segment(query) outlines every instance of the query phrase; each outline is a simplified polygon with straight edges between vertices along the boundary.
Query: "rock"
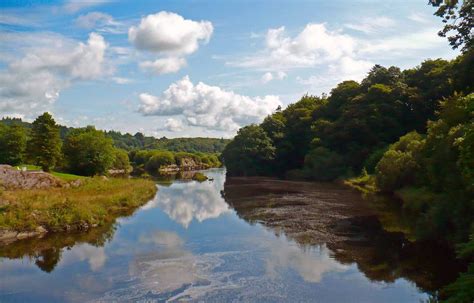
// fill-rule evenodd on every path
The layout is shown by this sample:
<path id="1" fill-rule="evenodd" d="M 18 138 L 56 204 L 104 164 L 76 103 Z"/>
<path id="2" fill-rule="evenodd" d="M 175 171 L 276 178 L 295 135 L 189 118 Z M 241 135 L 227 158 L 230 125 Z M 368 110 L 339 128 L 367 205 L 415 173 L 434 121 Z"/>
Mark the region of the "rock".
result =
<path id="1" fill-rule="evenodd" d="M 67 185 L 74 187 L 78 187 L 82 185 L 83 183 L 81 179 L 77 179 L 72 181 Z"/>
<path id="2" fill-rule="evenodd" d="M 0 165 L 0 184 L 7 189 L 38 189 L 56 187 L 61 187 L 63 184 L 63 182 L 50 174 L 40 171 L 24 171 L 18 170 L 14 168 L 9 165 Z"/>
<path id="3" fill-rule="evenodd" d="M 17 237 L 18 233 L 19 232 L 8 230 L 0 230 L 0 241 L 4 241 L 14 239 Z"/>
<path id="4" fill-rule="evenodd" d="M 36 232 L 40 234 L 43 234 L 48 232 L 43 226 L 39 226 L 36 228 Z"/>

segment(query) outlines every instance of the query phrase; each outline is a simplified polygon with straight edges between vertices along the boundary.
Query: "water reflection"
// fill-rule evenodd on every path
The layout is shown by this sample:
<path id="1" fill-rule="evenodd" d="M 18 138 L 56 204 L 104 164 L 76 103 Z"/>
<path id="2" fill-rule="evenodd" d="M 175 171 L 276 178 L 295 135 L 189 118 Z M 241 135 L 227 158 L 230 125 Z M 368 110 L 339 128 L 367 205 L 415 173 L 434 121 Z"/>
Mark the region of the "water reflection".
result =
<path id="1" fill-rule="evenodd" d="M 36 238 L 20 240 L 7 245 L 0 246 L 0 257 L 7 259 L 21 259 L 26 258 L 32 261 L 41 270 L 48 273 L 53 271 L 61 260 L 63 256 L 64 251 L 74 247 L 73 253 L 68 255 L 65 262 L 74 262 L 77 260 L 84 261 L 88 261 L 92 270 L 100 269 L 105 264 L 106 256 L 103 247 L 107 241 L 111 240 L 115 231 L 116 227 L 113 222 L 103 226 L 92 229 L 90 231 L 77 233 L 63 233 L 49 234 L 42 238 Z"/>
<path id="2" fill-rule="evenodd" d="M 352 205 L 357 205 L 359 196 L 332 185 L 316 188 L 310 183 L 272 181 L 264 183 L 250 179 L 232 184 L 231 180 L 226 181 L 223 169 L 205 172 L 214 182 L 176 181 L 168 186 L 160 186 L 156 197 L 131 216 L 84 233 L 52 234 L 42 238 L 24 240 L 0 247 L 0 302 L 121 302 L 125 301 L 154 302 L 168 301 L 215 302 L 239 301 L 250 302 L 313 302 L 316 298 L 322 302 L 416 302 L 427 297 L 416 288 L 411 281 L 424 290 L 436 290 L 451 273 L 445 267 L 452 265 L 449 253 L 435 246 L 427 253 L 427 244 L 408 241 L 401 233 L 387 232 L 374 214 L 361 206 L 353 207 L 345 214 L 345 199 L 349 199 Z"/>
<path id="3" fill-rule="evenodd" d="M 376 282 L 394 283 L 397 279 L 405 278 L 416 283 L 418 287 L 428 292 L 434 292 L 455 279 L 464 266 L 456 257 L 452 249 L 440 243 L 411 241 L 401 231 L 411 231 L 406 218 L 399 212 L 394 211 L 388 212 L 379 198 L 375 201 L 360 201 L 360 196 L 349 189 L 335 189 L 334 185 L 299 182 L 285 182 L 274 180 L 231 178 L 226 181 L 224 190 L 227 202 L 232 206 L 240 217 L 249 222 L 259 222 L 278 235 L 283 234 L 304 247 L 327 247 L 335 260 L 334 264 L 345 265 L 357 264 L 358 269 L 369 279 Z M 347 214 L 341 208 L 351 210 Z M 292 212 L 293 205 L 299 206 Z M 373 208 L 370 203 L 376 203 Z"/>
<path id="4" fill-rule="evenodd" d="M 158 193 L 153 202 L 146 205 L 143 209 L 149 209 L 155 207 L 159 207 L 170 217 L 187 229 L 194 218 L 199 222 L 212 218 L 217 218 L 222 214 L 229 211 L 228 205 L 223 199 L 220 192 L 223 188 L 225 177 L 221 170 L 209 170 L 206 174 L 213 178 L 213 181 L 207 181 L 200 183 L 195 181 L 174 183 L 171 187 L 161 189 Z"/>

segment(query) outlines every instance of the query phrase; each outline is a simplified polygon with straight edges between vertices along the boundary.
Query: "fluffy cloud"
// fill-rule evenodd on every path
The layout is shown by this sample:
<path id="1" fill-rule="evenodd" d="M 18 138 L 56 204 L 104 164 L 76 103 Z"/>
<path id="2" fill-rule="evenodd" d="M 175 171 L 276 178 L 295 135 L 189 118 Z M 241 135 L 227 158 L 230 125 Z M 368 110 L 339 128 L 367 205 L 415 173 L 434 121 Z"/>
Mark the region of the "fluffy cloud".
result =
<path id="1" fill-rule="evenodd" d="M 132 26 L 129 30 L 128 34 L 130 42 L 138 49 L 165 56 L 165 58 L 159 59 L 153 62 L 149 61 L 141 63 L 149 67 L 157 66 L 157 71 L 166 70 L 169 72 L 175 72 L 185 65 L 185 60 L 183 56 L 193 53 L 198 49 L 200 43 L 207 43 L 211 37 L 213 32 L 213 26 L 211 22 L 207 21 L 196 21 L 185 19 L 180 15 L 169 12 L 163 11 L 156 14 L 152 14 L 142 18 L 139 26 Z M 164 72 L 158 72 L 159 74 Z"/>
<path id="2" fill-rule="evenodd" d="M 240 127 L 247 124 L 259 122 L 266 116 L 274 111 L 277 107 L 282 105 L 278 97 L 274 96 L 257 97 L 253 98 L 237 94 L 231 91 L 226 91 L 216 86 L 211 86 L 200 82 L 194 85 L 187 75 L 184 78 L 170 85 L 168 89 L 159 97 L 145 93 L 139 94 L 139 99 L 141 103 L 139 110 L 142 114 L 147 115 L 165 116 L 170 115 L 182 115 L 188 125 L 203 127 L 208 129 L 230 131 L 235 131 Z"/>
<path id="3" fill-rule="evenodd" d="M 186 19 L 177 14 L 163 11 L 156 14 L 148 15 L 142 19 L 138 27 L 133 26 L 129 30 L 129 39 L 138 49 L 161 53 L 162 52 L 175 54 L 190 54 L 198 50 L 199 41 L 208 42 L 213 32 L 213 27 L 211 22 L 207 21 L 202 21 L 198 22 Z"/>
<path id="4" fill-rule="evenodd" d="M 242 58 L 237 61 L 229 62 L 229 64 L 235 66 L 257 68 L 269 70 L 273 70 L 277 69 L 282 70 L 293 68 L 311 67 L 316 65 L 334 61 L 344 56 L 352 56 L 355 47 L 356 41 L 349 36 L 336 31 L 329 31 L 324 24 L 318 24 L 310 23 L 294 38 L 288 36 L 284 27 L 268 30 L 265 41 L 265 49 L 258 54 Z"/>
<path id="5" fill-rule="evenodd" d="M 95 33 L 90 33 L 87 43 L 72 41 L 60 36 L 45 36 L 43 44 L 30 46 L 24 49 L 25 53 L 20 58 L 10 58 L 6 69 L 0 70 L 0 112 L 7 114 L 25 114 L 34 115 L 49 108 L 57 99 L 61 90 L 68 86 L 74 81 L 95 79 L 111 72 L 105 62 L 105 53 L 108 46 L 103 37 Z M 29 41 L 30 43 L 41 40 L 38 36 Z M 28 43 L 23 40 L 18 43 Z M 19 41 L 23 37 L 17 37 Z M 13 41 L 11 37 L 7 39 Z"/>
<path id="6" fill-rule="evenodd" d="M 155 74 L 161 74 L 174 73 L 178 71 L 187 64 L 185 58 L 169 57 L 165 58 L 158 59 L 154 61 L 145 61 L 140 63 L 139 65 L 142 70 L 149 71 Z"/>
<path id="7" fill-rule="evenodd" d="M 168 118 L 165 123 L 165 129 L 172 132 L 178 132 L 183 130 L 183 124 L 181 120 L 179 120 L 172 118 Z"/>
<path id="8" fill-rule="evenodd" d="M 287 74 L 285 72 L 281 71 L 280 71 L 276 73 L 266 72 L 266 73 L 262 75 L 261 81 L 265 84 L 275 79 L 282 80 L 287 77 Z"/>

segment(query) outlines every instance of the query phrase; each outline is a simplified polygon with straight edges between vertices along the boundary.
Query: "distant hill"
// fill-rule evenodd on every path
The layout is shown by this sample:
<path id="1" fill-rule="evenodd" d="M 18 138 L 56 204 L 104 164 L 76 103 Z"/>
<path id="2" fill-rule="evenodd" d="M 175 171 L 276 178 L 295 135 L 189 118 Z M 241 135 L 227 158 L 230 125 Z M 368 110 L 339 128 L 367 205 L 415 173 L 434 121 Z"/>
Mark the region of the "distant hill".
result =
<path id="1" fill-rule="evenodd" d="M 231 140 L 220 138 L 208 138 L 204 137 L 188 138 L 172 138 L 172 139 L 164 137 L 160 138 L 156 138 L 152 136 L 146 136 L 139 132 L 133 135 L 116 131 L 106 131 L 107 136 L 111 137 L 114 141 L 115 146 L 126 150 L 141 149 L 157 149 L 173 151 L 179 151 L 195 153 L 197 152 L 208 153 L 221 153 L 225 146 Z M 14 123 L 22 124 L 25 128 L 31 128 L 31 123 L 23 121 L 18 118 L 7 118 L 9 117 L 0 119 L 0 123 L 8 125 Z M 60 126 L 60 133 L 62 138 L 66 137 L 69 132 L 75 128 L 72 127 Z"/>

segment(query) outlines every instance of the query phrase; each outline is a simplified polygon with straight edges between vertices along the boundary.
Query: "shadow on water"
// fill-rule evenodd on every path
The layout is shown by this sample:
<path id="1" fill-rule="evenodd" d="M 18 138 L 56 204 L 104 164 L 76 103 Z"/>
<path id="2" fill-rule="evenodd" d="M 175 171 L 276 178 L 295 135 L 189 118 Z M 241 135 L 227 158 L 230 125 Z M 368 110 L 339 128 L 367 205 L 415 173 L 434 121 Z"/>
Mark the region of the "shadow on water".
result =
<path id="1" fill-rule="evenodd" d="M 358 193 L 334 184 L 285 181 L 261 178 L 228 178 L 225 184 L 223 194 L 227 202 L 236 212 L 239 217 L 252 224 L 259 222 L 277 235 L 283 234 L 303 247 L 326 244 L 337 261 L 346 265 L 355 263 L 360 271 L 371 281 L 382 282 L 394 282 L 401 277 L 415 283 L 417 287 L 426 292 L 433 293 L 454 280 L 465 266 L 455 256 L 453 249 L 442 243 L 414 240 L 412 233 L 413 227 L 409 225 L 410 220 L 397 210 L 397 202 L 378 197 L 375 199 L 371 197 L 362 198 Z"/>

